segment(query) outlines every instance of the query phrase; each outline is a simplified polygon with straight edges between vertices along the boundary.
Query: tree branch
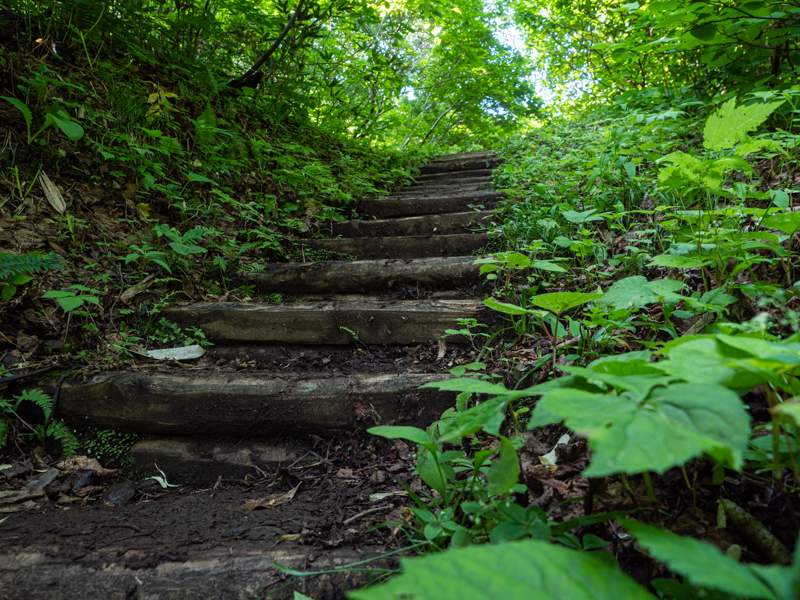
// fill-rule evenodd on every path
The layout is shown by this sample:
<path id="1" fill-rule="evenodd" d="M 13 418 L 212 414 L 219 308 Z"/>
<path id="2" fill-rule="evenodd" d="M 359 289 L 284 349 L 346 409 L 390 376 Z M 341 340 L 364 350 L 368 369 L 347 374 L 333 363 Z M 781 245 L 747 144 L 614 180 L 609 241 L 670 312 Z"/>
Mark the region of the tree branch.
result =
<path id="1" fill-rule="evenodd" d="M 256 87 L 263 77 L 260 69 L 272 56 L 277 50 L 282 42 L 293 27 L 302 13 L 305 4 L 304 0 L 299 0 L 296 8 L 276 38 L 270 46 L 254 64 L 241 76 L 229 82 L 228 86 L 237 89 L 245 87 Z"/>

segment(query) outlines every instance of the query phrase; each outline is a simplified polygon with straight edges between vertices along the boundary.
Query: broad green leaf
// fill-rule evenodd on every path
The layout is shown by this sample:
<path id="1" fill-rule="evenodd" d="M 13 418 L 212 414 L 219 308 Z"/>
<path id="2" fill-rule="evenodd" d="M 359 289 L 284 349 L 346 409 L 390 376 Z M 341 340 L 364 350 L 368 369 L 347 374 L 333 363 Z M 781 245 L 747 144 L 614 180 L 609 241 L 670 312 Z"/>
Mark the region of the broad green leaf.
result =
<path id="1" fill-rule="evenodd" d="M 699 40 L 706 42 L 712 40 L 716 37 L 717 31 L 716 25 L 713 23 L 709 23 L 705 24 L 702 24 L 695 27 L 690 31 L 691 35 Z"/>
<path id="2" fill-rule="evenodd" d="M 685 577 L 695 586 L 717 590 L 738 597 L 771 600 L 779 598 L 749 565 L 743 564 L 726 555 L 713 545 L 690 537 L 683 537 L 662 529 L 631 520 L 626 520 L 622 523 L 636 538 L 640 545 L 646 549 L 651 556 L 667 565 L 670 569 Z M 785 576 L 791 577 L 789 567 L 781 568 Z"/>
<path id="3" fill-rule="evenodd" d="M 421 386 L 424 388 L 431 388 L 446 391 L 468 392 L 478 394 L 484 394 L 497 396 L 509 394 L 511 391 L 506 388 L 503 384 L 495 383 L 480 379 L 466 378 L 455 378 L 446 380 L 429 382 Z"/>
<path id="4" fill-rule="evenodd" d="M 598 477 L 618 473 L 663 472 L 706 453 L 732 468 L 739 468 L 749 435 L 749 417 L 738 395 L 724 387 L 716 385 L 676 384 L 663 388 L 657 388 L 645 403 L 624 395 L 597 394 L 571 388 L 556 389 L 545 393 L 535 408 L 530 428 L 564 421 L 567 427 L 586 437 L 593 452 L 591 463 L 584 473 L 588 476 Z"/>
<path id="5" fill-rule="evenodd" d="M 596 209 L 590 209 L 588 210 L 579 212 L 572 210 L 568 210 L 562 211 L 562 215 L 568 222 L 579 225 L 587 222 L 602 221 L 605 219 L 601 216 L 596 214 L 597 213 Z"/>
<path id="6" fill-rule="evenodd" d="M 732 148 L 738 143 L 746 140 L 749 132 L 754 130 L 766 120 L 770 114 L 783 104 L 783 100 L 772 102 L 736 106 L 736 99 L 732 98 L 710 116 L 707 121 L 704 130 L 704 147 L 710 150 L 720 150 Z"/>
<path id="7" fill-rule="evenodd" d="M 500 495 L 508 493 L 517 482 L 520 473 L 518 456 L 516 450 L 511 442 L 506 437 L 501 437 L 501 441 L 499 457 L 492 463 L 487 472 L 488 488 L 489 495 Z"/>
<path id="8" fill-rule="evenodd" d="M 443 497 L 447 495 L 448 479 L 454 477 L 454 473 L 452 467 L 446 464 L 438 463 L 435 458 L 435 450 L 422 446 L 418 451 L 417 456 L 416 471 L 422 481 L 427 485 L 438 492 Z"/>
<path id="9" fill-rule="evenodd" d="M 731 347 L 721 344 L 714 336 L 705 336 L 671 345 L 665 346 L 667 358 L 658 363 L 659 368 L 674 376 L 693 383 L 717 383 L 736 390 L 749 390 L 772 379 L 771 369 L 762 367 L 756 362 L 749 360 L 749 356 L 740 350 L 726 349 Z"/>
<path id="10" fill-rule="evenodd" d="M 533 268 L 545 271 L 557 273 L 566 273 L 567 269 L 556 263 L 548 260 L 533 260 L 530 266 Z"/>
<path id="11" fill-rule="evenodd" d="M 189 244 L 181 242 L 171 242 L 169 244 L 173 251 L 180 255 L 185 256 L 203 254 L 207 252 L 207 249 L 197 245 L 193 244 Z"/>
<path id="12" fill-rule="evenodd" d="M 71 312 L 82 306 L 84 303 L 84 298 L 79 296 L 70 296 L 57 299 L 57 302 L 65 312 Z"/>
<path id="13" fill-rule="evenodd" d="M 47 114 L 45 118 L 45 123 L 54 125 L 65 135 L 72 141 L 79 141 L 84 135 L 84 131 L 82 126 L 71 118 L 64 110 L 59 110 Z"/>
<path id="14" fill-rule="evenodd" d="M 649 262 L 650 266 L 658 266 L 667 268 L 686 269 L 697 269 L 711 264 L 711 260 L 704 258 L 690 256 L 666 254 L 654 256 Z"/>
<path id="15" fill-rule="evenodd" d="M 520 306 L 513 304 L 500 301 L 492 297 L 484 299 L 483 304 L 494 311 L 505 314 L 517 316 L 522 315 L 529 314 L 528 310 Z"/>
<path id="16" fill-rule="evenodd" d="M 774 214 L 765 218 L 761 222 L 761 226 L 766 228 L 778 230 L 788 235 L 793 235 L 800 227 L 800 213 L 796 212 L 788 212 L 786 213 Z"/>
<path id="17" fill-rule="evenodd" d="M 775 413 L 783 415 L 794 421 L 795 425 L 800 426 L 800 401 L 796 400 L 790 402 L 786 402 L 779 405 L 774 409 Z"/>
<path id="18" fill-rule="evenodd" d="M 567 311 L 602 297 L 602 294 L 596 293 L 566 292 L 555 292 L 553 293 L 547 293 L 534 296 L 530 299 L 531 304 L 537 306 L 555 314 L 559 315 Z"/>
<path id="19" fill-rule="evenodd" d="M 186 179 L 190 182 L 205 183 L 214 184 L 215 182 L 211 179 L 201 174 L 192 171 L 188 171 L 186 175 Z"/>
<path id="20" fill-rule="evenodd" d="M 435 444 L 432 438 L 426 431 L 419 428 L 408 426 L 377 426 L 368 429 L 368 433 L 378 436 L 390 439 L 401 439 L 413 442 L 431 449 L 435 449 Z"/>
<path id="21" fill-rule="evenodd" d="M 649 281 L 644 276 L 631 276 L 615 282 L 597 302 L 597 304 L 618 308 L 641 308 L 650 304 L 661 302 L 676 302 L 682 299 L 678 291 L 685 287 L 684 283 L 676 280 L 668 279 Z"/>
<path id="22" fill-rule="evenodd" d="M 0 288 L 0 301 L 7 301 L 14 297 L 18 288 L 14 285 L 9 283 L 4 283 Z"/>
<path id="23" fill-rule="evenodd" d="M 354 600 L 484 600 L 492 599 L 513 600 L 551 600 L 555 599 L 584 600 L 654 600 L 653 596 L 622 572 L 616 565 L 593 553 L 582 552 L 536 540 L 528 540 L 491 545 L 470 546 L 422 557 L 401 559 L 402 573 L 383 584 L 349 593 L 348 597 Z"/>
<path id="24" fill-rule="evenodd" d="M 475 434 L 479 431 L 484 430 L 493 435 L 497 435 L 506 415 L 506 408 L 509 401 L 508 397 L 498 397 L 479 403 L 475 406 L 463 411 L 445 413 L 438 423 L 439 438 L 441 442 L 456 443 L 466 436 Z"/>
<path id="25" fill-rule="evenodd" d="M 7 96 L 0 96 L 0 99 L 4 100 L 16 108 L 21 114 L 26 124 L 27 136 L 29 140 L 31 136 L 31 130 L 33 121 L 33 117 L 31 111 L 25 103 L 16 98 Z"/>

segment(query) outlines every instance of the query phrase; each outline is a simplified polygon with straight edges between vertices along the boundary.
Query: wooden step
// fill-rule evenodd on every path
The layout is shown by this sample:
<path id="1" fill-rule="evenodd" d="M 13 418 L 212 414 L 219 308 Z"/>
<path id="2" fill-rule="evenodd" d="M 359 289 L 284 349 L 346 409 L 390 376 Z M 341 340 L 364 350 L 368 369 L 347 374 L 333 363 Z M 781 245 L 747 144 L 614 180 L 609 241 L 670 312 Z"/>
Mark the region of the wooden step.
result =
<path id="1" fill-rule="evenodd" d="M 273 470 L 297 461 L 308 448 L 296 438 L 268 441 L 238 437 L 215 437 L 211 439 L 204 437 L 191 437 L 150 438 L 138 442 L 131 448 L 131 456 L 134 468 L 141 472 L 155 472 L 155 465 L 169 475 L 169 480 L 173 483 L 200 485 L 213 485 L 220 476 L 226 479 L 243 479 L 248 475 L 259 476 L 259 470 Z"/>
<path id="2" fill-rule="evenodd" d="M 475 264 L 475 258 L 470 256 L 457 256 L 411 259 L 386 259 L 351 261 L 329 261 L 305 263 L 269 263 L 262 273 L 243 274 L 243 277 L 255 284 L 259 291 L 291 294 L 316 293 L 353 293 L 379 291 L 391 291 L 411 287 L 424 290 L 455 289 L 479 282 L 479 267 Z"/>
<path id="3" fill-rule="evenodd" d="M 448 377 L 440 374 L 407 373 L 356 374 L 340 377 L 323 377 L 304 374 L 194 371 L 167 373 L 132 371 L 103 372 L 82 383 L 64 383 L 59 400 L 59 415 L 73 423 L 150 434 L 185 435 L 213 434 L 260 438 L 281 438 L 296 432 L 324 432 L 368 427 L 377 423 L 420 422 L 421 413 L 428 420 L 435 418 L 452 398 L 446 393 L 420 388 L 423 384 Z M 274 461 L 280 460 L 282 453 L 265 445 L 257 453 Z"/>
<path id="4" fill-rule="evenodd" d="M 464 154 L 441 158 L 421 167 L 419 171 L 423 174 L 452 171 L 494 168 L 502 162 L 500 158 L 493 154 L 489 153 L 479 153 L 475 154 Z"/>
<path id="5" fill-rule="evenodd" d="M 139 540 L 151 538 L 132 525 L 128 536 L 119 536 L 119 528 L 125 527 L 125 515 L 132 511 L 121 509 L 110 511 L 103 526 L 111 532 L 108 543 L 87 549 L 75 542 L 87 525 L 63 536 L 65 549 L 42 544 L 34 551 L 36 540 L 5 544 L 0 557 L 0 588 L 3 600 L 197 600 L 247 599 L 289 600 L 300 597 L 293 590 L 302 590 L 308 598 L 343 598 L 345 591 L 366 586 L 375 580 L 372 574 L 348 565 L 365 564 L 386 570 L 391 566 L 386 559 L 375 561 L 375 557 L 386 553 L 386 547 L 359 544 L 358 551 L 348 544 L 320 551 L 310 551 L 309 543 L 277 540 L 266 548 L 263 544 L 246 544 L 247 526 L 242 527 L 242 534 L 220 541 L 217 547 L 186 545 L 187 557 L 154 552 L 153 546 Z M 315 573 L 287 583 L 287 569 Z M 132 568 L 125 563 L 140 555 L 141 565 Z M 242 509 L 242 523 L 251 523 L 251 517 Z M 185 520 L 187 516 L 175 510 L 175 520 Z M 85 510 L 97 511 L 101 507 L 95 506 Z M 295 524 L 287 521 L 283 528 Z"/>
<path id="6" fill-rule="evenodd" d="M 446 181 L 452 179 L 456 180 L 480 177 L 491 177 L 494 169 L 488 168 L 439 172 L 423 174 L 414 179 L 416 183 L 435 182 Z"/>
<path id="7" fill-rule="evenodd" d="M 331 228 L 333 234 L 348 237 L 397 236 L 403 235 L 408 236 L 436 234 L 466 233 L 486 226 L 493 215 L 495 211 L 468 211 L 470 212 L 450 213 L 379 220 L 355 220 L 333 223 Z"/>
<path id="8" fill-rule="evenodd" d="M 417 185 L 411 185 L 400 188 L 395 193 L 399 195 L 429 195 L 447 193 L 451 194 L 481 190 L 491 189 L 493 181 L 490 179 L 481 178 L 473 180 L 453 180 L 446 183 L 425 183 Z"/>
<path id="9" fill-rule="evenodd" d="M 483 233 L 454 234 L 419 236 L 358 237 L 322 240 L 310 240 L 309 244 L 312 248 L 349 255 L 357 259 L 371 259 L 384 257 L 393 258 L 417 258 L 441 256 L 461 256 L 471 254 L 488 244 L 488 235 Z"/>
<path id="10" fill-rule="evenodd" d="M 382 301 L 366 298 L 361 301 L 337 302 L 314 302 L 286 305 L 274 305 L 254 303 L 206 303 L 172 307 L 165 310 L 164 316 L 182 325 L 201 328 L 212 342 L 229 343 L 248 342 L 271 343 L 342 344 L 356 343 L 373 344 L 416 344 L 438 339 L 462 317 L 478 317 L 482 304 L 476 300 L 454 300 Z"/>
<path id="11" fill-rule="evenodd" d="M 369 217 L 386 218 L 463 212 L 473 206 L 488 208 L 494 207 L 504 196 L 503 192 L 489 191 L 478 191 L 456 194 L 445 194 L 434 196 L 394 196 L 360 201 L 358 209 L 360 214 Z"/>

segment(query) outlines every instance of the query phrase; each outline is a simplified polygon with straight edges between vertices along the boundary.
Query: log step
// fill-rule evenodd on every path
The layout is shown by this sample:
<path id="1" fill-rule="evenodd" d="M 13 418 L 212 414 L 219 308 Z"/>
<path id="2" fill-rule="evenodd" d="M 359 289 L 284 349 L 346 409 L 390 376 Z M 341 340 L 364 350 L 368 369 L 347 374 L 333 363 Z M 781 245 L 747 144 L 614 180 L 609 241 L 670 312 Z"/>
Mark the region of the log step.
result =
<path id="1" fill-rule="evenodd" d="M 316 344 L 346 344 L 357 342 L 368 344 L 416 344 L 438 339 L 462 317 L 478 317 L 482 305 L 476 300 L 379 301 L 374 299 L 365 299 L 361 301 L 335 302 L 314 302 L 284 305 L 225 303 L 206 303 L 168 308 L 164 313 L 166 317 L 182 325 L 200 327 L 211 341 L 226 343 L 246 342 Z"/>
<path id="2" fill-rule="evenodd" d="M 130 451 L 134 468 L 144 473 L 154 472 L 154 465 L 169 475 L 171 483 L 206 485 L 214 484 L 220 476 L 226 479 L 243 479 L 248 475 L 258 476 L 258 470 L 273 470 L 299 460 L 307 448 L 297 440 L 265 441 L 256 439 L 188 437 L 146 439 L 136 443 Z"/>
<path id="3" fill-rule="evenodd" d="M 421 167 L 420 172 L 423 174 L 452 171 L 480 169 L 487 168 L 494 168 L 502 162 L 500 158 L 493 154 L 489 153 L 466 153 L 468 154 L 454 155 L 446 157 L 442 157 L 428 164 Z"/>
<path id="4" fill-rule="evenodd" d="M 369 259 L 385 257 L 394 258 L 418 258 L 442 256 L 461 256 L 471 254 L 488 244 L 488 235 L 481 233 L 457 234 L 418 236 L 360 237 L 309 241 L 309 245 L 317 249 L 349 255 L 357 259 Z"/>
<path id="5" fill-rule="evenodd" d="M 364 200 L 359 203 L 358 213 L 367 217 L 386 218 L 462 212 L 469 209 L 471 205 L 492 208 L 504 197 L 504 193 L 493 191 L 477 191 L 457 194 L 443 194 L 435 196 L 391 196 L 383 198 Z"/>
<path id="6" fill-rule="evenodd" d="M 467 287 L 479 281 L 479 267 L 474 264 L 474 257 L 467 256 L 409 259 L 388 259 L 353 261 L 330 261 L 306 263 L 272 263 L 267 265 L 264 272 L 244 275 L 261 292 L 278 292 L 290 294 L 317 293 L 322 294 L 359 293 L 377 291 L 391 291 L 411 287 L 427 290 Z"/>
<path id="7" fill-rule="evenodd" d="M 413 195 L 417 195 L 426 196 L 444 194 L 459 194 L 477 191 L 486 191 L 491 189 L 493 182 L 489 179 L 483 179 L 479 180 L 468 180 L 456 181 L 445 184 L 432 184 L 428 183 L 406 186 L 396 191 L 396 195 L 404 196 Z"/>
<path id="8" fill-rule="evenodd" d="M 435 234 L 443 234 L 464 233 L 472 231 L 478 228 L 485 228 L 495 211 L 468 211 L 470 212 L 450 213 L 379 220 L 352 220 L 332 224 L 332 234 L 348 237 L 393 236 L 413 236 Z"/>
<path id="9" fill-rule="evenodd" d="M 481 177 L 491 177 L 494 169 L 488 168 L 481 168 L 477 169 L 462 170 L 438 172 L 422 174 L 415 178 L 415 183 L 432 182 L 436 182 L 449 179 L 457 179 Z"/>
<path id="10" fill-rule="evenodd" d="M 59 412 L 62 417 L 74 423 L 151 434 L 182 435 L 212 434 L 259 438 L 280 438 L 292 433 L 348 430 L 368 427 L 378 423 L 411 422 L 416 423 L 436 418 L 452 399 L 449 394 L 435 390 L 419 390 L 423 384 L 442 379 L 447 375 L 416 373 L 390 374 L 352 374 L 341 377 L 314 377 L 307 374 L 282 374 L 243 372 L 226 373 L 194 370 L 190 372 L 166 373 L 131 371 L 105 372 L 94 376 L 84 383 L 64 383 L 59 401 Z M 264 445 L 250 452 L 251 459 L 279 462 L 289 456 L 277 446 Z"/>

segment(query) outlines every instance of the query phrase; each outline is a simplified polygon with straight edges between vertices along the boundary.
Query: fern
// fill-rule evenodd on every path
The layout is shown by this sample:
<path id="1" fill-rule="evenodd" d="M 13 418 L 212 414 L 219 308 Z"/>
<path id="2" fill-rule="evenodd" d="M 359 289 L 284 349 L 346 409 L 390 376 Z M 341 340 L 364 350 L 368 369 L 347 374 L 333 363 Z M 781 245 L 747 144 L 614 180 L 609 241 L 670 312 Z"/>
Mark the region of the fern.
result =
<path id="1" fill-rule="evenodd" d="M 50 395 L 38 388 L 33 388 L 24 391 L 15 397 L 17 401 L 17 408 L 23 402 L 31 402 L 40 408 L 43 412 L 45 421 L 48 421 L 52 415 L 54 408 L 54 402 Z"/>
<path id="2" fill-rule="evenodd" d="M 75 455 L 80 445 L 77 438 L 64 422 L 57 420 L 48 424 L 45 433 L 46 437 L 51 438 L 59 442 L 63 454 L 68 457 Z"/>
<path id="3" fill-rule="evenodd" d="M 7 442 L 7 439 L 9 427 L 8 421 L 1 417 L 0 418 L 0 449 L 4 448 Z"/>
<path id="4" fill-rule="evenodd" d="M 0 280 L 5 280 L 17 275 L 24 274 L 30 274 L 47 270 L 60 270 L 62 266 L 59 257 L 53 253 L 42 254 L 36 253 L 29 253 L 17 255 L 4 252 L 0 252 Z"/>

